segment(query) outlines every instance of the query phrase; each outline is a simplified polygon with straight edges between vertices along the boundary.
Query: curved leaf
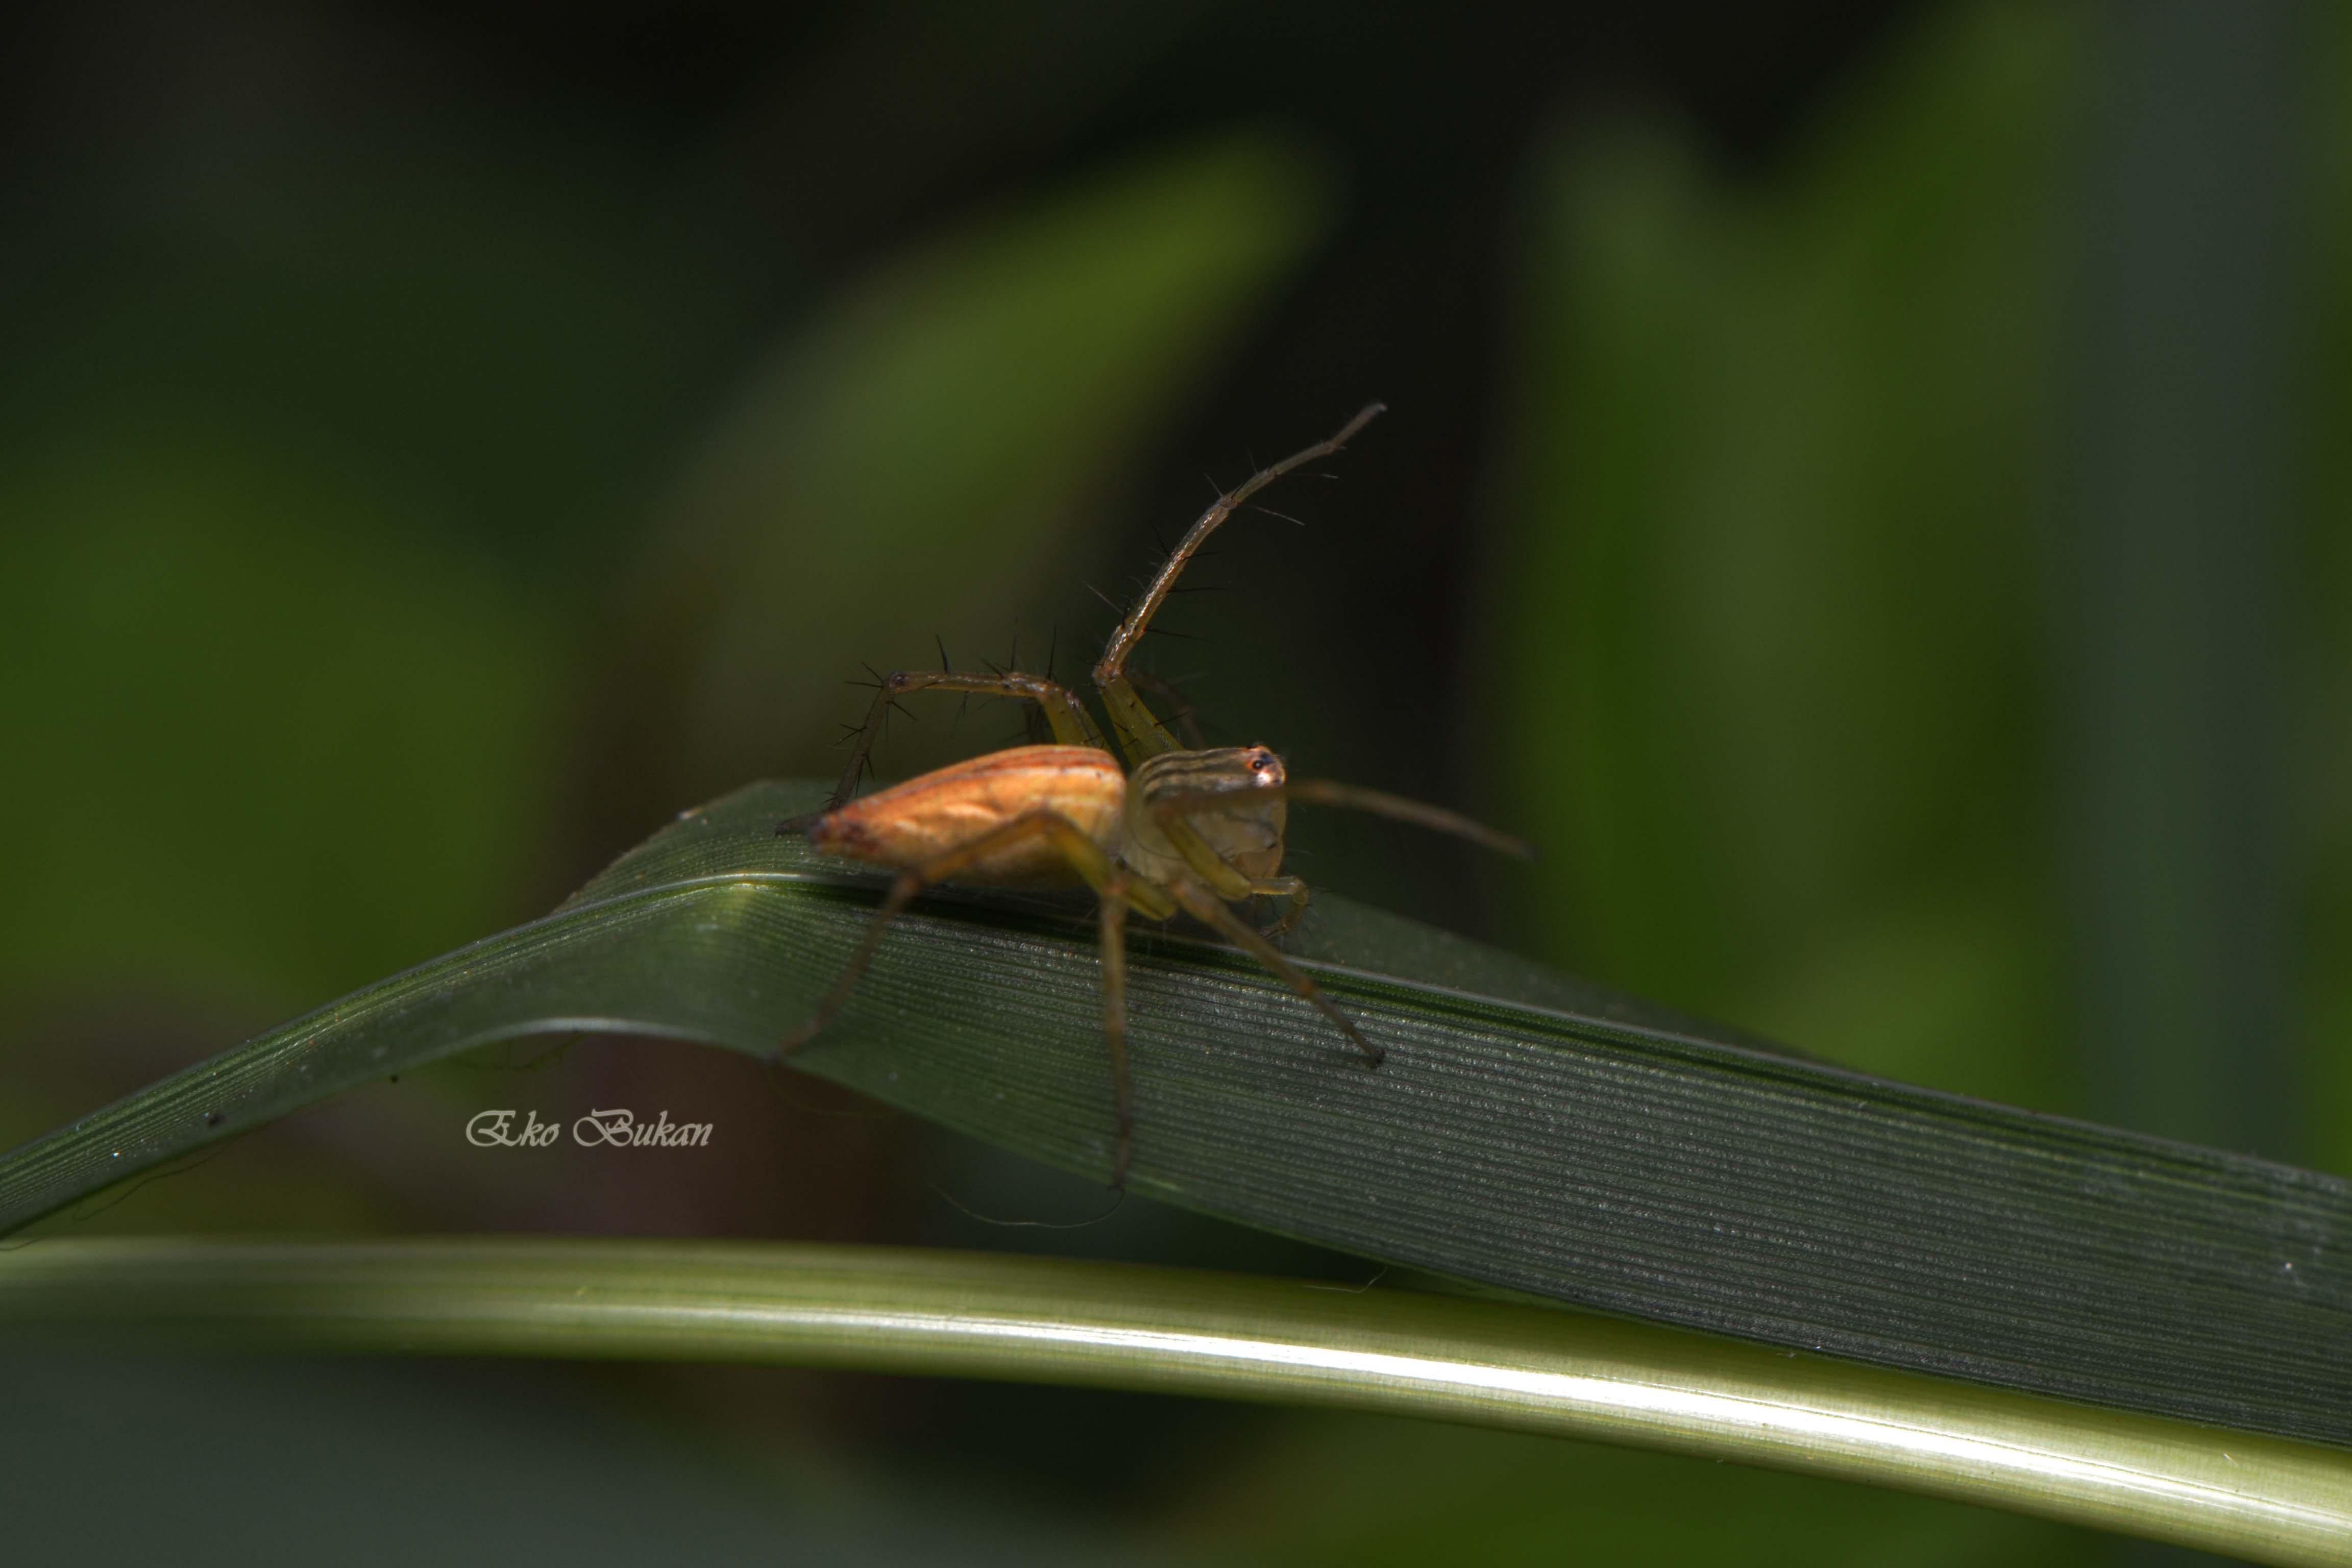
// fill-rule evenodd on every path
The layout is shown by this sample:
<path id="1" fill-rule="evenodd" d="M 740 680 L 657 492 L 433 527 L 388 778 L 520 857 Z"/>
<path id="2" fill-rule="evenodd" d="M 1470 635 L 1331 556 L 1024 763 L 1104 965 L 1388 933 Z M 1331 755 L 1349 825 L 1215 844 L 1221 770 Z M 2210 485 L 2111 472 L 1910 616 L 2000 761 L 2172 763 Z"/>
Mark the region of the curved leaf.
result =
<path id="1" fill-rule="evenodd" d="M 1784 1056 L 1401 920 L 1327 899 L 1299 951 L 1389 1058 L 1370 1070 L 1307 1006 L 1234 952 L 1167 937 L 1141 945 L 1129 983 L 1138 1131 L 1133 1185 L 1155 1196 L 1355 1252 L 1563 1301 L 1845 1358 L 2256 1431 L 2352 1445 L 2352 1184 L 2326 1175 L 1913 1089 Z M 816 859 L 773 825 L 814 803 L 817 786 L 759 784 L 679 819 L 547 918 L 399 975 L 180 1074 L 0 1160 L 0 1227 L 13 1228 L 136 1172 L 349 1087 L 490 1040 L 539 1030 L 622 1029 L 766 1052 L 828 985 L 866 922 L 874 880 Z M 1067 1169 L 1107 1174 L 1112 1130 L 1089 921 L 1066 904 L 959 895 L 911 913 L 837 1025 L 797 1058 L 798 1067 Z"/>
<path id="2" fill-rule="evenodd" d="M 2222 1443 L 2199 1428 L 1578 1314 L 1390 1290 L 1362 1293 L 1279 1279 L 1058 1259 L 791 1244 L 469 1238 L 315 1244 L 174 1239 L 62 1241 L 0 1260 L 0 1321 L 54 1331 L 137 1333 L 245 1348 L 763 1362 L 1087 1384 L 1348 1406 L 1667 1448 L 1921 1491 L 2283 1563 L 2342 1563 L 2352 1526 L 2352 1455 L 2239 1434 Z"/>

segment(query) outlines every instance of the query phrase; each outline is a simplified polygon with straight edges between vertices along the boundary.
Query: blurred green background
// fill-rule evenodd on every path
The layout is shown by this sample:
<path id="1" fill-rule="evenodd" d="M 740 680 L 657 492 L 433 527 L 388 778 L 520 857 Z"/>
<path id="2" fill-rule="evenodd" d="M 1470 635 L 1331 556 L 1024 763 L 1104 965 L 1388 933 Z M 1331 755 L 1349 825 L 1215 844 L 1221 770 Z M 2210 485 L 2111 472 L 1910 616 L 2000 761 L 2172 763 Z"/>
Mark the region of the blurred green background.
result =
<path id="1" fill-rule="evenodd" d="M 759 776 L 831 774 L 858 668 L 1088 658 L 1156 551 L 1215 492 L 1378 396 L 1394 410 L 1344 458 L 1231 527 L 1150 652 L 1224 741 L 1273 743 L 1299 768 L 1467 807 L 1541 844 L 1524 875 L 1373 823 L 1301 820 L 1294 864 L 1311 879 L 1887 1076 L 2352 1171 L 2352 33 L 2333 11 L 2248 4 L 1354 6 L 1326 0 L 560 7 L 346 3 L 47 8 L 0 26 L 0 814 L 16 828 L 0 895 L 0 1142 L 12 1143 L 362 983 L 538 913 L 676 812 Z M 2095 1562 L 2115 1543 L 2004 1516 L 1755 1471 L 1441 1427 L 1056 1391 L 738 1370 L 100 1362 L 13 1367 L 0 1417 L 0 1497 L 16 1538 L 89 1559 L 677 1559 L 1852 1563 Z M 1017 1246 L 1361 1279 L 1361 1265 L 1134 1202 L 1091 1230 L 1001 1230 L 971 1215 L 1076 1217 L 1098 1195 L 812 1082 L 772 1095 L 750 1063 L 676 1045 L 594 1040 L 490 1053 L 322 1108 L 50 1229 L 552 1230 Z M 713 1147 L 676 1162 L 468 1148 L 465 1118 L 492 1104 L 568 1117 L 594 1103 L 716 1122 Z M 898 776 L 1016 736 L 1013 712 L 938 704 L 895 728 L 881 763 Z"/>

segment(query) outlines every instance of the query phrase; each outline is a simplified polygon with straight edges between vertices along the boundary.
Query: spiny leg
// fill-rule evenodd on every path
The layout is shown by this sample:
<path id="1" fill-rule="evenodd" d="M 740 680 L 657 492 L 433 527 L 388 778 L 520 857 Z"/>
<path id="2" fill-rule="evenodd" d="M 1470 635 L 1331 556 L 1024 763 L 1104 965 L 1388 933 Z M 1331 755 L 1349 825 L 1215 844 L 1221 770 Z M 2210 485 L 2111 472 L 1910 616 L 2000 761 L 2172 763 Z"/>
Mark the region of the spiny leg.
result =
<path id="1" fill-rule="evenodd" d="M 1376 403 L 1365 406 L 1333 436 L 1263 469 L 1217 499 L 1180 540 L 1141 598 L 1114 633 L 1095 672 L 1098 682 L 1123 677 L 1125 661 L 1132 653 L 1187 564 L 1219 526 L 1256 491 L 1304 465 L 1335 454 L 1386 407 Z"/>
<path id="2" fill-rule="evenodd" d="M 1351 1020 L 1331 1001 L 1316 983 L 1264 937 L 1234 915 L 1210 889 L 1188 875 L 1170 879 L 1168 889 L 1188 912 L 1220 931 L 1260 962 L 1326 1016 L 1376 1067 L 1383 1058 L 1383 1053 L 1366 1039 Z"/>
<path id="3" fill-rule="evenodd" d="M 1157 699 L 1171 714 L 1171 721 L 1181 737 L 1185 750 L 1207 750 L 1207 741 L 1196 710 L 1174 684 L 1158 676 L 1139 671 L 1130 671 L 1125 676 L 1131 685 Z"/>
<path id="4" fill-rule="evenodd" d="M 1144 704 L 1124 666 L 1183 570 L 1211 534 L 1254 493 L 1299 467 L 1336 453 L 1385 408 L 1377 403 L 1367 405 L 1330 437 L 1261 470 L 1234 489 L 1219 497 L 1181 539 L 1144 595 L 1116 629 L 1093 675 L 1118 738 L 1131 762 L 1181 749 L 1176 740 Z"/>
<path id="5" fill-rule="evenodd" d="M 1012 670 L 980 675 L 943 671 L 899 671 L 881 679 L 865 722 L 857 729 L 850 759 L 825 809 L 834 810 L 847 803 L 864 774 L 885 716 L 900 696 L 928 690 L 1016 699 L 1031 704 L 1045 715 L 1056 743 L 1105 749 L 1102 738 L 1092 719 L 1069 689 L 1049 679 Z"/>

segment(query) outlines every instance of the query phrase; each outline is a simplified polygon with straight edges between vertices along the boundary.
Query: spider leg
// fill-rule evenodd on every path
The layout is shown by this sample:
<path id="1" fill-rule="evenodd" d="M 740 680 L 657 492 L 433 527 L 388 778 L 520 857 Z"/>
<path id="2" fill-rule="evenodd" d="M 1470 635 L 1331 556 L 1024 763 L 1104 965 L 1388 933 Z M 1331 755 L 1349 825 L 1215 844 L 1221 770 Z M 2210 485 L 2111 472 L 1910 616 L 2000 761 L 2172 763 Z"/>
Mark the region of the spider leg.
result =
<path id="1" fill-rule="evenodd" d="M 1103 1030 L 1112 1075 L 1116 1126 L 1112 1186 L 1123 1191 L 1132 1149 L 1133 1120 L 1131 1091 L 1126 1056 L 1126 987 L 1125 928 L 1131 879 L 1125 873 L 1115 873 L 1101 890 L 1098 913 Z"/>
<path id="2" fill-rule="evenodd" d="M 1069 817 L 1051 808 L 1040 807 L 1024 813 L 955 847 L 900 870 L 847 965 L 809 1020 L 779 1045 L 779 1055 L 789 1055 L 808 1043 L 839 1010 L 866 970 L 892 922 L 925 887 L 949 879 L 989 857 L 1026 840 L 1044 837 L 1099 892 L 1117 872 L 1109 855 Z"/>
<path id="3" fill-rule="evenodd" d="M 1150 626 L 1150 623 L 1187 564 L 1214 531 L 1244 501 L 1260 489 L 1299 467 L 1336 453 L 1385 407 L 1376 403 L 1366 406 L 1330 437 L 1257 472 L 1231 491 L 1220 496 L 1187 531 L 1169 555 L 1145 594 L 1118 626 L 1093 674 L 1120 744 L 1132 762 L 1181 749 L 1177 741 L 1143 701 L 1124 665 Z"/>
<path id="4" fill-rule="evenodd" d="M 1158 676 L 1133 670 L 1126 676 L 1131 685 L 1152 695 L 1167 709 L 1186 749 L 1207 750 L 1207 741 L 1195 708 L 1172 683 Z"/>
<path id="5" fill-rule="evenodd" d="M 1125 918 L 1130 907 L 1158 920 L 1177 912 L 1176 900 L 1157 885 L 1121 870 L 1105 849 L 1066 815 L 1042 806 L 1024 814 L 959 846 L 900 871 L 846 966 L 807 1022 L 779 1044 L 778 1061 L 803 1047 L 839 1012 L 870 965 L 890 925 L 924 887 L 950 878 L 1013 845 L 1042 837 L 1097 890 L 1099 896 L 1104 1030 L 1110 1060 L 1118 1129 L 1113 1184 L 1123 1189 L 1132 1142 L 1133 1116 L 1125 1048 Z"/>
<path id="6" fill-rule="evenodd" d="M 1105 748 L 1099 731 L 1072 691 L 1049 679 L 1012 670 L 982 675 L 940 671 L 899 671 L 880 679 L 866 720 L 856 731 L 851 755 L 826 809 L 837 809 L 851 798 L 864 774 L 884 717 L 902 695 L 927 690 L 1011 698 L 1031 705 L 1031 712 L 1042 712 L 1056 743 Z"/>
<path id="7" fill-rule="evenodd" d="M 1335 805 L 1378 815 L 1463 838 L 1495 851 L 1524 859 L 1535 858 L 1534 847 L 1522 838 L 1498 831 L 1448 809 L 1361 786 L 1318 780 L 1287 780 L 1281 784 L 1258 785 L 1248 793 L 1251 799 L 1280 798 L 1305 804 Z M 1210 791 L 1163 794 L 1150 803 L 1153 815 L 1198 872 L 1224 892 L 1217 868 L 1204 864 L 1193 846 L 1213 857 L 1197 835 L 1185 830 L 1185 818 L 1195 814 L 1233 809 L 1234 795 Z M 1290 887 L 1251 887 L 1250 892 L 1297 897 Z"/>
<path id="8" fill-rule="evenodd" d="M 1168 880 L 1169 889 L 1188 911 L 1243 946 L 1326 1014 L 1376 1064 L 1381 1057 L 1307 976 L 1263 937 L 1233 914 L 1225 905 L 1251 896 L 1286 897 L 1292 905 L 1281 925 L 1285 931 L 1295 927 L 1311 897 L 1304 879 L 1290 876 L 1248 877 L 1223 858 L 1186 819 L 1204 812 L 1231 811 L 1242 801 L 1264 802 L 1269 797 L 1353 807 L 1459 836 L 1505 852 L 1531 858 L 1530 846 L 1440 807 L 1364 788 L 1319 781 L 1290 781 L 1253 786 L 1244 794 L 1210 790 L 1168 794 L 1151 801 L 1150 813 L 1189 870 Z"/>
<path id="9" fill-rule="evenodd" d="M 1315 982 L 1263 936 L 1234 914 L 1220 898 L 1201 881 L 1186 873 L 1171 879 L 1167 887 L 1186 911 L 1215 929 L 1247 952 L 1326 1016 L 1375 1067 L 1383 1059 L 1383 1053 L 1365 1038 L 1351 1020 L 1328 998 Z"/>
<path id="10" fill-rule="evenodd" d="M 1286 899 L 1289 901 L 1289 908 L 1281 919 L 1278 930 L 1286 933 L 1297 927 L 1310 900 L 1309 889 L 1303 879 L 1294 876 L 1284 876 L 1252 880 L 1249 890 L 1252 896 Z"/>
<path id="11" fill-rule="evenodd" d="M 1292 802 L 1341 806 L 1382 816 L 1466 839 L 1497 852 L 1526 859 L 1534 859 L 1534 848 L 1524 839 L 1495 830 L 1468 817 L 1437 806 L 1360 786 L 1315 780 L 1290 780 L 1278 788 Z"/>

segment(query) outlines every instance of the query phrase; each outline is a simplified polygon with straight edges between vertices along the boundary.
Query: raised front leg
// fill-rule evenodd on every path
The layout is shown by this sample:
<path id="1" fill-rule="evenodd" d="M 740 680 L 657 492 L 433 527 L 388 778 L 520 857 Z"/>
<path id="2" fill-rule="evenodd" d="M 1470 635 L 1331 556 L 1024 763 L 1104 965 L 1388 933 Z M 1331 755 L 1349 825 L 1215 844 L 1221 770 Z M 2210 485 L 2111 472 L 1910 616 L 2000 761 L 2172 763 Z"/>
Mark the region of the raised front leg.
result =
<path id="1" fill-rule="evenodd" d="M 1260 489 L 1303 465 L 1333 455 L 1385 408 L 1374 403 L 1362 409 L 1336 434 L 1256 473 L 1234 489 L 1219 497 L 1183 535 L 1139 601 L 1115 631 L 1093 675 L 1116 735 L 1131 763 L 1183 748 L 1143 701 L 1124 667 L 1179 577 L 1207 539 L 1240 506 Z"/>

